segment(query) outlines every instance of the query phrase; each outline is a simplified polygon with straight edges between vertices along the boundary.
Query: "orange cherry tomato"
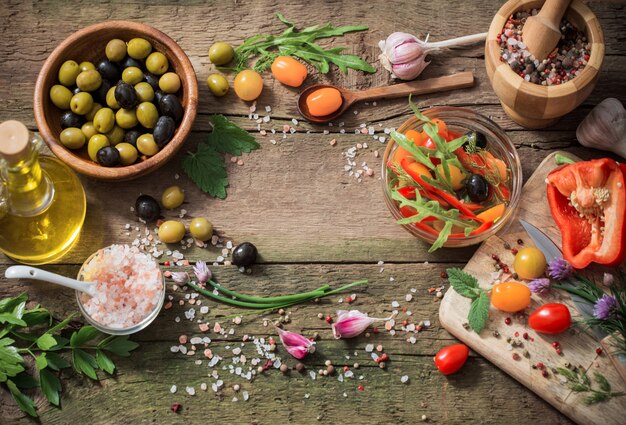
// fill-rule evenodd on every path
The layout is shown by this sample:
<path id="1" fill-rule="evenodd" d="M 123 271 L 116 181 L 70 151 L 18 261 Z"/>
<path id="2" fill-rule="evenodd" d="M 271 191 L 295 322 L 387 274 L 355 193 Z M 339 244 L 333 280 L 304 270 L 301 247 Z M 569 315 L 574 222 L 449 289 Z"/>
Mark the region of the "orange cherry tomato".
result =
<path id="1" fill-rule="evenodd" d="M 443 348 L 437 353 L 434 359 L 435 365 L 443 375 L 448 375 L 457 372 L 465 363 L 469 354 L 469 348 L 463 344 L 455 344 Z"/>
<path id="2" fill-rule="evenodd" d="M 522 311 L 530 305 L 531 299 L 531 292 L 527 286 L 517 282 L 505 282 L 493 286 L 491 297 L 491 304 L 499 310 L 511 313 Z"/>
<path id="3" fill-rule="evenodd" d="M 288 56 L 278 56 L 273 62 L 271 66 L 271 71 L 274 77 L 280 82 L 288 86 L 295 87 L 300 87 L 306 78 L 308 73 L 306 66 L 293 58 Z"/>
<path id="4" fill-rule="evenodd" d="M 314 116 L 320 117 L 332 114 L 340 108 L 343 102 L 341 94 L 338 89 L 327 87 L 313 91 L 306 99 L 306 104 L 310 114 Z"/>
<path id="5" fill-rule="evenodd" d="M 421 142 L 422 138 L 422 134 L 417 131 L 412 129 L 409 129 L 405 134 L 406 137 L 414 142 L 415 145 L 419 146 Z"/>
<path id="6" fill-rule="evenodd" d="M 443 138 L 447 140 L 448 136 L 448 129 L 446 124 L 443 120 L 436 118 L 435 118 L 431 120 L 433 123 L 437 125 L 438 131 L 438 132 Z"/>
<path id="7" fill-rule="evenodd" d="M 429 169 L 424 165 L 420 163 L 416 162 L 411 162 L 407 167 L 407 171 L 413 174 L 413 173 L 421 176 L 425 176 L 429 178 L 432 178 L 432 176 Z"/>
<path id="8" fill-rule="evenodd" d="M 245 101 L 251 101 L 257 99 L 260 95 L 263 89 L 263 81 L 261 75 L 253 70 L 243 70 L 235 77 L 234 84 L 234 90 L 238 97 Z"/>
<path id="9" fill-rule="evenodd" d="M 410 162 L 415 162 L 415 161 L 409 152 L 403 148 L 398 145 L 394 153 L 391 162 L 393 164 L 401 164 L 402 159 L 406 158 Z M 408 139 L 413 141 L 415 145 L 418 145 L 421 140 L 421 134 L 413 129 L 406 131 L 405 135 Z"/>

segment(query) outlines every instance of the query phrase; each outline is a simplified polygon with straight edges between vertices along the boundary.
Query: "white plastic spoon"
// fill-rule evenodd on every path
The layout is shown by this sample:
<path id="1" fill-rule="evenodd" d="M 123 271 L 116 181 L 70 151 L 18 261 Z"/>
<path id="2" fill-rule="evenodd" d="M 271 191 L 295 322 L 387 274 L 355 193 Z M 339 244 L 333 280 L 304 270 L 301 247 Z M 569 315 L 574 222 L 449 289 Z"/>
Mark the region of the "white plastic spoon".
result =
<path id="1" fill-rule="evenodd" d="M 16 266 L 10 266 L 5 271 L 5 277 L 9 279 L 19 279 L 19 278 L 40 280 L 49 282 L 70 288 L 87 294 L 93 297 L 95 294 L 96 283 L 76 280 L 57 274 L 33 267 L 27 266 L 20 265 Z"/>

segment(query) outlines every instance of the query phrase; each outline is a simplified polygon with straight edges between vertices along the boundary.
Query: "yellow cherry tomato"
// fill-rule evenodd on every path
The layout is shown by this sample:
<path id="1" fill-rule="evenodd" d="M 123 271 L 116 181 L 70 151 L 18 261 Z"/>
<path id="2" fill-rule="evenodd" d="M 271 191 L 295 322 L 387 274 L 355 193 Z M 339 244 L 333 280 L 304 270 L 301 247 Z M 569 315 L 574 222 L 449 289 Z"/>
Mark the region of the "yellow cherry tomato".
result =
<path id="1" fill-rule="evenodd" d="M 513 265 L 514 269 L 518 276 L 524 279 L 534 279 L 543 275 L 546 269 L 546 259 L 543 253 L 538 249 L 534 247 L 526 247 L 519 250 L 515 257 Z"/>
<path id="2" fill-rule="evenodd" d="M 491 296 L 491 304 L 499 310 L 511 313 L 522 311 L 530 305 L 531 299 L 531 292 L 528 287 L 523 284 L 516 282 L 504 282 L 493 286 Z"/>
<path id="3" fill-rule="evenodd" d="M 238 97 L 245 101 L 253 101 L 259 97 L 263 89 L 263 81 L 261 75 L 252 70 L 245 70 L 236 75 L 234 82 L 234 90 Z"/>
<path id="4" fill-rule="evenodd" d="M 300 87 L 306 78 L 308 73 L 306 66 L 305 66 L 294 58 L 287 56 L 278 56 L 273 62 L 271 66 L 271 71 L 275 78 L 282 83 L 288 86 L 295 87 Z"/>
<path id="5" fill-rule="evenodd" d="M 465 180 L 466 175 L 457 167 L 451 164 L 448 165 L 450 176 L 449 182 L 454 191 L 459 190 L 464 186 Z M 441 164 L 437 166 L 437 170 L 444 179 L 446 179 L 445 172 L 443 167 Z"/>
<path id="6" fill-rule="evenodd" d="M 313 91 L 306 99 L 306 104 L 310 114 L 317 117 L 327 116 L 333 113 L 339 109 L 343 102 L 341 94 L 336 88 L 326 87 Z"/>
<path id="7" fill-rule="evenodd" d="M 407 165 L 407 171 L 409 171 L 413 173 L 418 175 L 423 176 L 430 178 L 432 178 L 430 171 L 427 167 L 420 163 L 416 162 L 412 162 Z"/>

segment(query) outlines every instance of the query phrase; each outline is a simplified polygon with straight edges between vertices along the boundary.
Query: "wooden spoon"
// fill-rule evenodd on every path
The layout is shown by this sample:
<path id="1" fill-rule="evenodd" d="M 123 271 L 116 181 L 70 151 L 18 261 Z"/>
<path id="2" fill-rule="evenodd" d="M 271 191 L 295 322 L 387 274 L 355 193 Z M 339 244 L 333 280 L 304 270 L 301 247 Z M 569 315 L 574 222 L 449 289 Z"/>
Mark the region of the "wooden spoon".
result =
<path id="1" fill-rule="evenodd" d="M 408 96 L 410 94 L 425 94 L 470 87 L 473 86 L 474 80 L 472 72 L 463 72 L 452 75 L 422 80 L 382 87 L 377 87 L 362 91 L 353 91 L 333 85 L 325 84 L 317 84 L 309 87 L 302 91 L 298 100 L 298 108 L 301 115 L 306 119 L 312 122 L 319 123 L 324 123 L 333 120 L 345 112 L 354 103 L 360 101 L 365 101 L 389 98 L 396 98 Z M 340 91 L 343 100 L 340 108 L 332 114 L 324 116 L 314 116 L 310 114 L 306 103 L 306 99 L 311 93 L 321 88 L 334 88 Z"/>
<path id="2" fill-rule="evenodd" d="M 547 58 L 549 54 L 553 51 L 561 37 L 560 26 L 560 22 L 571 1 L 572 0 L 546 0 L 540 11 L 537 15 L 528 17 L 523 27 L 523 35 L 522 39 L 529 52 L 534 55 L 536 59 L 541 61 Z"/>

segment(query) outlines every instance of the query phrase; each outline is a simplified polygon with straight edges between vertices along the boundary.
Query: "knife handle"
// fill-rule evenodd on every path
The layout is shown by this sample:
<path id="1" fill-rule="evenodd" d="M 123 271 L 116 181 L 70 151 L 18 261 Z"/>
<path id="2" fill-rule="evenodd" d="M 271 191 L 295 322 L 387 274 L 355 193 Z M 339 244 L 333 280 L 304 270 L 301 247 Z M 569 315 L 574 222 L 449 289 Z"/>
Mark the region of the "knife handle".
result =
<path id="1" fill-rule="evenodd" d="M 626 355 L 622 354 L 621 355 L 612 353 L 613 349 L 612 344 L 612 336 L 610 335 L 599 341 L 602 347 L 604 352 L 608 355 L 611 361 L 617 370 L 623 381 L 626 383 Z"/>

